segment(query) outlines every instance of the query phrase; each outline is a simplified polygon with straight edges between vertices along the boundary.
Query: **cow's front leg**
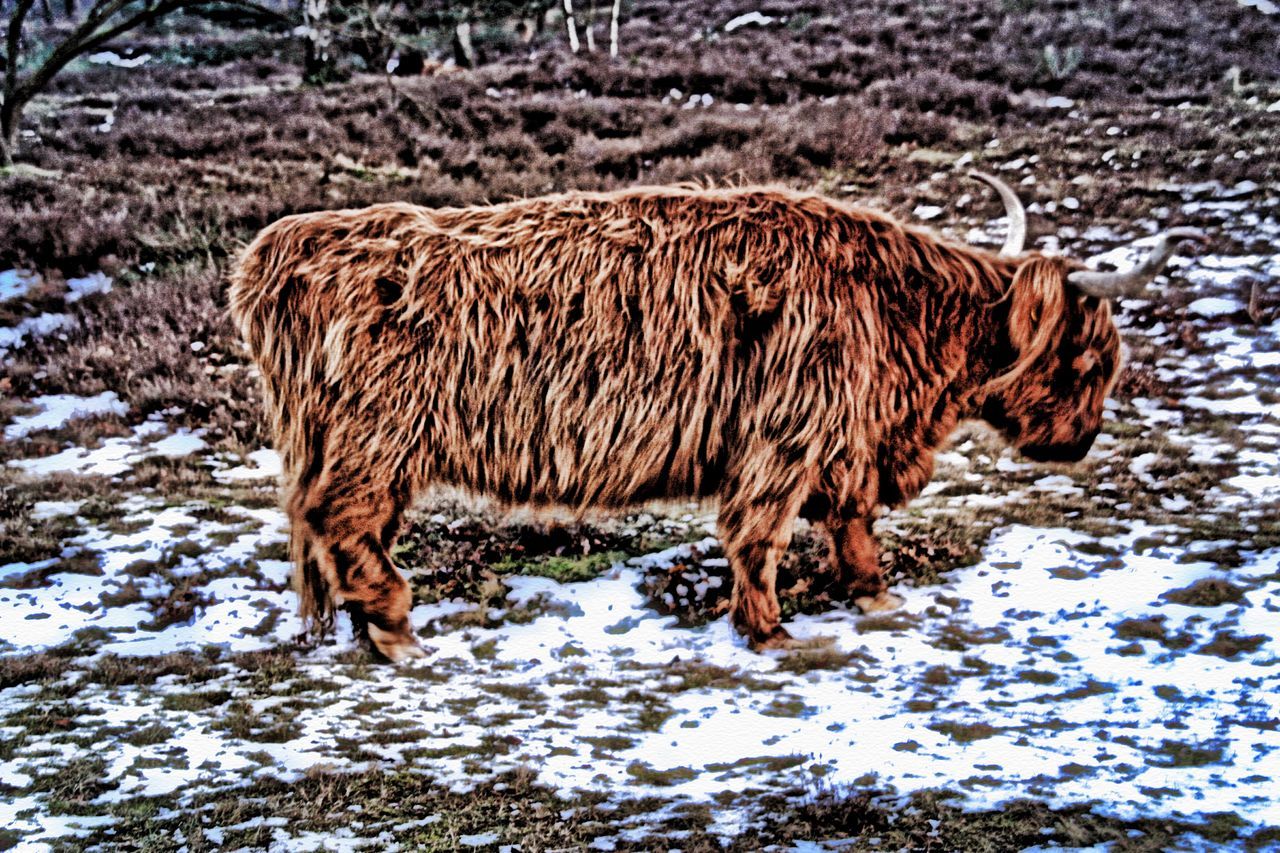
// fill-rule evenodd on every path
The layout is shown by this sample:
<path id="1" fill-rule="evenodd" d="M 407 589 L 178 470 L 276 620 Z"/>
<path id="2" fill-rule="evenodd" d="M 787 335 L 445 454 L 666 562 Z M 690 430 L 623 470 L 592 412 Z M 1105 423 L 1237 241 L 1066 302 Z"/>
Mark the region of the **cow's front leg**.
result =
<path id="1" fill-rule="evenodd" d="M 879 559 L 879 550 L 872 531 L 872 519 L 868 517 L 844 518 L 833 512 L 824 522 L 830 541 L 830 559 L 835 572 L 838 586 L 846 600 L 853 602 L 865 613 L 893 610 L 904 604 L 901 598 L 888 592 L 887 585 Z"/>
<path id="2" fill-rule="evenodd" d="M 733 586 L 730 609 L 733 626 L 746 637 L 752 650 L 809 648 L 829 644 L 831 639 L 796 640 L 781 626 L 781 611 L 776 592 L 777 563 L 789 545 L 800 506 L 799 498 L 773 499 L 736 493 L 724 501 L 719 515 L 719 526 L 724 547 L 733 575 Z"/>
<path id="3" fill-rule="evenodd" d="M 367 637 L 381 656 L 392 662 L 425 656 L 408 619 L 412 604 L 412 590 L 391 561 L 389 554 L 408 498 L 406 490 L 380 486 L 362 472 L 369 469 L 350 456 L 328 466 L 318 483 L 291 502 L 295 530 L 306 531 L 305 564 L 294 571 L 313 572 L 323 580 L 323 591 L 350 613 L 357 637 Z"/>

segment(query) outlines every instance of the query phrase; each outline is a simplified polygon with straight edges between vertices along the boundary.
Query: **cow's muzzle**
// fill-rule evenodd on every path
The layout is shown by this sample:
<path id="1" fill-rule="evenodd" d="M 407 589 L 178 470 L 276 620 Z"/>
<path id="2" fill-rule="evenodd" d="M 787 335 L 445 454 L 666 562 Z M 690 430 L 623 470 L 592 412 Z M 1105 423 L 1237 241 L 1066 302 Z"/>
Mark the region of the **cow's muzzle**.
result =
<path id="1" fill-rule="evenodd" d="M 1084 458 L 1092 446 L 1100 430 L 1096 429 L 1087 434 L 1079 440 L 1070 444 L 1051 444 L 1029 445 L 1018 449 L 1023 455 L 1036 462 L 1078 462 Z"/>

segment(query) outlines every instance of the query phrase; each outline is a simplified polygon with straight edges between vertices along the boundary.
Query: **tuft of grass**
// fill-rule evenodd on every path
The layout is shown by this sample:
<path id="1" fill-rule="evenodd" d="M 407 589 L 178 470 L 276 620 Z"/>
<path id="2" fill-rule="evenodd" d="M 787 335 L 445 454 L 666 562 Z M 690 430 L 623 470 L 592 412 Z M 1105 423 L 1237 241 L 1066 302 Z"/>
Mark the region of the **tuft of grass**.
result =
<path id="1" fill-rule="evenodd" d="M 774 697 L 760 712 L 764 716 L 783 718 L 798 718 L 803 717 L 811 713 L 813 709 L 798 697 L 783 694 Z"/>
<path id="2" fill-rule="evenodd" d="M 34 777 L 28 791 L 46 794 L 50 810 L 55 813 L 74 814 L 88 806 L 91 801 L 112 788 L 105 780 L 107 765 L 105 759 L 95 756 L 73 758 L 63 763 L 53 772 Z"/>
<path id="3" fill-rule="evenodd" d="M 774 773 L 780 773 L 803 764 L 810 759 L 804 755 L 792 754 L 790 755 L 761 756 L 745 757 L 731 763 L 714 763 L 704 766 L 706 771 L 722 773 L 740 769 L 764 769 Z"/>
<path id="4" fill-rule="evenodd" d="M 1188 632 L 1169 632 L 1165 626 L 1165 616 L 1154 617 L 1135 617 L 1118 622 L 1113 627 L 1116 638 L 1128 640 L 1153 640 L 1168 649 L 1176 651 L 1188 648 L 1194 643 L 1194 638 Z"/>
<path id="5" fill-rule="evenodd" d="M 563 583 L 583 582 L 595 579 L 608 570 L 612 565 L 625 559 L 628 555 L 621 550 L 577 556 L 545 556 L 524 560 L 506 557 L 491 566 L 497 574 L 517 574 L 544 577 Z"/>
<path id="6" fill-rule="evenodd" d="M 708 689 L 723 690 L 739 688 L 770 691 L 778 689 L 781 685 L 777 682 L 760 678 L 750 673 L 746 673 L 735 667 L 725 667 L 696 658 L 688 661 L 677 661 L 666 667 L 666 674 L 676 680 L 661 687 L 665 692 L 678 693 L 687 691 Z"/>
<path id="7" fill-rule="evenodd" d="M 669 787 L 696 778 L 698 772 L 687 766 L 680 766 L 663 770 L 656 769 L 646 762 L 636 760 L 627 765 L 626 772 L 641 784 L 657 787 Z"/>
<path id="8" fill-rule="evenodd" d="M 930 725 L 931 729 L 947 735 L 954 741 L 965 744 L 992 737 L 1003 730 L 983 722 L 969 723 L 962 723 L 948 721 Z"/>
<path id="9" fill-rule="evenodd" d="M 0 690 L 35 682 L 50 682 L 60 679 L 70 665 L 64 657 L 48 653 L 36 653 L 29 655 L 0 657 Z"/>
<path id="10" fill-rule="evenodd" d="M 952 651 L 965 651 L 976 645 L 982 645 L 1004 643 L 1011 639 L 1009 632 L 1000 625 L 987 628 L 976 626 L 966 626 L 954 621 L 949 621 L 942 626 L 932 640 L 932 644 L 941 649 Z"/>
<path id="11" fill-rule="evenodd" d="M 292 740 L 300 735 L 302 730 L 301 726 L 293 720 L 271 712 L 258 712 L 254 710 L 252 703 L 244 700 L 234 700 L 213 723 L 213 727 L 227 732 L 233 737 L 245 740 L 270 743 L 280 743 Z"/>
<path id="12" fill-rule="evenodd" d="M 601 736 L 578 736 L 576 740 L 592 746 L 592 758 L 610 758 L 616 752 L 632 748 L 637 743 L 634 738 L 621 735 L 605 735 Z"/>
<path id="13" fill-rule="evenodd" d="M 919 626 L 923 620 L 918 615 L 899 611 L 887 613 L 866 615 L 858 619 L 856 625 L 858 633 L 909 631 Z"/>
<path id="14" fill-rule="evenodd" d="M 1036 684 L 1045 685 L 1054 684 L 1059 680 L 1059 676 L 1055 673 L 1047 671 L 1035 670 L 1024 670 L 1017 675 L 1020 680 Z"/>
<path id="15" fill-rule="evenodd" d="M 1158 767 L 1197 767 L 1221 763 L 1224 759 L 1227 747 L 1221 742 L 1191 743 L 1165 739 L 1159 747 L 1149 749 L 1147 763 Z"/>
<path id="16" fill-rule="evenodd" d="M 492 683 L 482 686 L 485 691 L 513 700 L 522 704 L 535 703 L 545 703 L 547 698 L 541 691 L 530 685 L 526 685 L 499 683 Z"/>
<path id="17" fill-rule="evenodd" d="M 777 671 L 795 674 L 801 674 L 812 671 L 838 671 L 846 669 L 855 661 L 864 661 L 868 659 L 867 654 L 857 651 L 845 652 L 833 647 L 811 649 L 800 649 L 789 652 L 779 658 L 777 666 Z"/>
<path id="18" fill-rule="evenodd" d="M 297 660 L 294 655 L 287 651 L 279 649 L 270 649 L 236 654 L 229 658 L 230 663 L 245 671 L 253 674 L 253 683 L 256 689 L 262 690 L 276 684 L 294 679 L 298 674 Z"/>
<path id="19" fill-rule="evenodd" d="M 627 691 L 620 700 L 635 709 L 631 715 L 632 725 L 637 731 L 657 732 L 675 713 L 663 696 L 654 694 L 644 690 L 634 689 Z"/>
<path id="20" fill-rule="evenodd" d="M 1226 630 L 1216 632 L 1213 640 L 1197 649 L 1196 654 L 1210 655 L 1230 660 L 1235 658 L 1242 654 L 1248 654 L 1254 652 L 1271 638 L 1264 635 L 1239 635 L 1232 631 Z"/>
<path id="21" fill-rule="evenodd" d="M 214 690 L 212 691 L 200 691 L 167 693 L 162 697 L 161 706 L 165 711 L 199 712 L 223 705 L 230 701 L 233 695 L 227 690 Z"/>
<path id="22" fill-rule="evenodd" d="M 1238 603 L 1244 599 L 1245 590 L 1227 580 L 1219 578 L 1203 578 L 1186 587 L 1162 593 L 1161 598 L 1177 604 L 1195 607 L 1216 607 L 1221 605 Z"/>
<path id="23" fill-rule="evenodd" d="M 124 736 L 124 740 L 130 744 L 138 747 L 162 743 L 171 739 L 175 733 L 171 727 L 156 723 L 132 730 Z"/>
<path id="24" fill-rule="evenodd" d="M 102 655 L 87 668 L 84 676 L 87 681 L 109 687 L 138 684 L 149 685 L 166 676 L 179 676 L 182 683 L 193 684 L 208 680 L 223 672 L 214 659 L 205 654 L 188 652 L 176 652 L 157 656 L 120 656 L 112 654 Z"/>

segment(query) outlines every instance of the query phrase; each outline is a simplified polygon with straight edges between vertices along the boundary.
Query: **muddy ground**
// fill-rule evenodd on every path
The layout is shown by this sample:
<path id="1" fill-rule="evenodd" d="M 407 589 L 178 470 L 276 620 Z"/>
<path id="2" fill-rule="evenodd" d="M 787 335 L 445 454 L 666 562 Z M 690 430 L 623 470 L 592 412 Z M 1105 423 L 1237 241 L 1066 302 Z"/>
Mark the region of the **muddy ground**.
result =
<path id="1" fill-rule="evenodd" d="M 362 74 L 321 88 L 299 85 L 297 47 L 287 35 L 180 21 L 118 46 L 134 67 L 82 62 L 28 115 L 22 165 L 0 177 L 0 429 L 0 849 L 760 849 L 1263 849 L 1280 847 L 1280 648 L 1280 172 L 1280 18 L 1268 4 L 1054 3 L 718 3 L 635 3 L 625 20 L 622 58 L 571 57 L 553 30 L 528 47 L 493 32 L 481 68 L 412 78 Z M 957 433 L 924 496 L 876 523 L 903 610 L 866 617 L 827 596 L 818 543 L 803 529 L 782 572 L 793 633 L 836 639 L 824 652 L 749 653 L 724 620 L 729 581 L 710 506 L 667 504 L 569 522 L 438 493 L 418 508 L 395 556 L 413 582 L 426 661 L 387 668 L 341 635 L 319 648 L 297 645 L 275 468 L 246 356 L 224 317 L 226 263 L 258 227 L 287 212 L 399 199 L 434 205 L 670 180 L 777 181 L 882 208 L 962 240 L 1000 244 L 999 205 L 962 174 L 972 164 L 1019 186 L 1040 248 L 1125 267 L 1142 251 L 1125 246 L 1170 225 L 1198 225 L 1213 242 L 1178 259 L 1145 297 L 1118 305 L 1129 361 L 1096 447 L 1076 466 L 1030 464 L 978 425 Z M 724 26 L 754 10 L 770 20 Z"/>

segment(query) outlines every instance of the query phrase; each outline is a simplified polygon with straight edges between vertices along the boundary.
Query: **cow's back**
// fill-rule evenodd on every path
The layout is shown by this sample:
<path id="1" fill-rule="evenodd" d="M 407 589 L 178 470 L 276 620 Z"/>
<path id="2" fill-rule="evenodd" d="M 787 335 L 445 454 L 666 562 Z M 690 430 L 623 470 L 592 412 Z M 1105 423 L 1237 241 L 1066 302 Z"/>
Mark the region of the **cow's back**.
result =
<path id="1" fill-rule="evenodd" d="M 240 313 L 287 329 L 297 349 L 292 359 L 267 355 L 248 333 L 265 373 L 277 372 L 275 397 L 314 398 L 294 408 L 333 428 L 360 434 L 417 467 L 414 478 L 452 483 L 513 501 L 619 505 L 654 497 L 712 494 L 746 442 L 765 433 L 780 441 L 833 426 L 831 376 L 849 382 L 831 362 L 839 359 L 854 325 L 839 318 L 831 279 L 803 232 L 813 219 L 783 193 L 644 193 L 570 196 L 485 207 L 431 211 L 402 204 L 292 217 L 270 228 L 245 257 L 291 257 L 289 263 L 257 264 L 276 278 L 250 312 L 243 283 L 232 297 Z"/>

